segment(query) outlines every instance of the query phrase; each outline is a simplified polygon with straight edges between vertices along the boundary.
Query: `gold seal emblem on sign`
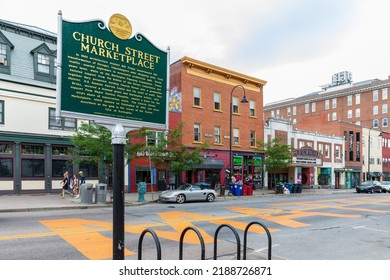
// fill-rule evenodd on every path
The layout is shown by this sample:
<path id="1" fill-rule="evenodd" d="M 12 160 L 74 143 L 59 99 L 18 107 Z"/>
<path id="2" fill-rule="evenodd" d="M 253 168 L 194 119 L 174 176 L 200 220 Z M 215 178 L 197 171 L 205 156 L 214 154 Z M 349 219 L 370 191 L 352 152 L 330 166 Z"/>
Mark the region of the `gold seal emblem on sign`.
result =
<path id="1" fill-rule="evenodd" d="M 118 38 L 124 40 L 129 39 L 132 33 L 132 27 L 129 20 L 124 16 L 120 14 L 115 14 L 110 17 L 109 22 L 109 26 L 112 33 Z"/>

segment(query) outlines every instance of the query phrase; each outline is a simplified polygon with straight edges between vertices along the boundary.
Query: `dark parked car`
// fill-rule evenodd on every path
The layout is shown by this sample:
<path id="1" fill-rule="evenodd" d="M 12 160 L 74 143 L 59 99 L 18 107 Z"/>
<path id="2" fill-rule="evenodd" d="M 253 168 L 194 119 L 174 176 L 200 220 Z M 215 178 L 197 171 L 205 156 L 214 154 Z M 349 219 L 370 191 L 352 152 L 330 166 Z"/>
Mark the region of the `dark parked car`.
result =
<path id="1" fill-rule="evenodd" d="M 381 182 L 382 188 L 382 192 L 385 192 L 390 193 L 390 181 L 383 181 Z"/>
<path id="2" fill-rule="evenodd" d="M 365 192 L 366 193 L 372 193 L 376 192 L 381 193 L 382 191 L 382 187 L 381 182 L 377 181 L 367 181 L 363 182 L 358 186 L 356 188 L 357 193 Z"/>

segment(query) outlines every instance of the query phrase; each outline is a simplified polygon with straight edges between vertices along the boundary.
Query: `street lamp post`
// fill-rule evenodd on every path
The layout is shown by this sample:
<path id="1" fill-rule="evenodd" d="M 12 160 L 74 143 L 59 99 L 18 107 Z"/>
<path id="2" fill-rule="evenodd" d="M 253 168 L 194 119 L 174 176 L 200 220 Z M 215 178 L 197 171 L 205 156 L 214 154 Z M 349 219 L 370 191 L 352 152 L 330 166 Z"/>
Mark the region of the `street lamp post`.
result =
<path id="1" fill-rule="evenodd" d="M 236 88 L 241 87 L 244 93 L 244 95 L 241 101 L 241 103 L 248 103 L 246 96 L 245 88 L 241 85 L 237 85 L 235 86 L 234 86 L 231 92 L 230 101 L 230 136 L 229 140 L 230 144 L 229 149 L 229 156 L 230 172 L 230 176 L 234 175 L 233 174 L 233 169 L 232 152 L 232 124 L 233 106 L 232 101 L 233 93 Z"/>
<path id="2" fill-rule="evenodd" d="M 367 180 L 370 179 L 370 180 L 372 179 L 370 173 L 370 160 L 371 158 L 370 159 L 371 154 L 370 156 L 371 150 L 371 136 L 370 138 L 371 129 L 375 128 L 379 128 L 380 130 L 380 134 L 378 135 L 379 137 L 382 136 L 382 130 L 380 126 L 371 126 L 373 127 L 369 128 L 369 132 L 368 145 L 368 165 Z"/>

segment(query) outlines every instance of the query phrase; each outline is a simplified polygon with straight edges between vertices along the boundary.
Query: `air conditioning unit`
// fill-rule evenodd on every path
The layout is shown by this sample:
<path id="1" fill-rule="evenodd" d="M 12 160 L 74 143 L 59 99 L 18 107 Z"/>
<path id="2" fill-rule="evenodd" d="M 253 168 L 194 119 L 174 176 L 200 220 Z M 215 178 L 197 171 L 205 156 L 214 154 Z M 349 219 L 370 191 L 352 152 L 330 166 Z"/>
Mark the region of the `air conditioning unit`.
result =
<path id="1" fill-rule="evenodd" d="M 0 57 L 0 64 L 5 65 L 7 65 L 7 61 L 4 57 Z"/>

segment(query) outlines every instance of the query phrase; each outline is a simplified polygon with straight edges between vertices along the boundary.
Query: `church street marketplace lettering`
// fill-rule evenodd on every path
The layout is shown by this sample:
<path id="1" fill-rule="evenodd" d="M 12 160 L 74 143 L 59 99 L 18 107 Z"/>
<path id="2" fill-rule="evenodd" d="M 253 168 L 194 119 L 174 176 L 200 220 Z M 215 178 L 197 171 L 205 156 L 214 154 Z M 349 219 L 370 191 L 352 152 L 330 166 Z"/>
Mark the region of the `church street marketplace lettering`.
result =
<path id="1" fill-rule="evenodd" d="M 167 54 L 153 46 L 146 38 L 139 34 L 127 40 L 121 40 L 117 38 L 105 27 L 104 23 L 97 21 L 78 23 L 63 22 L 63 46 L 62 63 L 63 67 L 62 76 L 62 110 L 94 115 L 161 124 L 165 124 L 166 116 L 166 87 L 167 65 Z"/>

